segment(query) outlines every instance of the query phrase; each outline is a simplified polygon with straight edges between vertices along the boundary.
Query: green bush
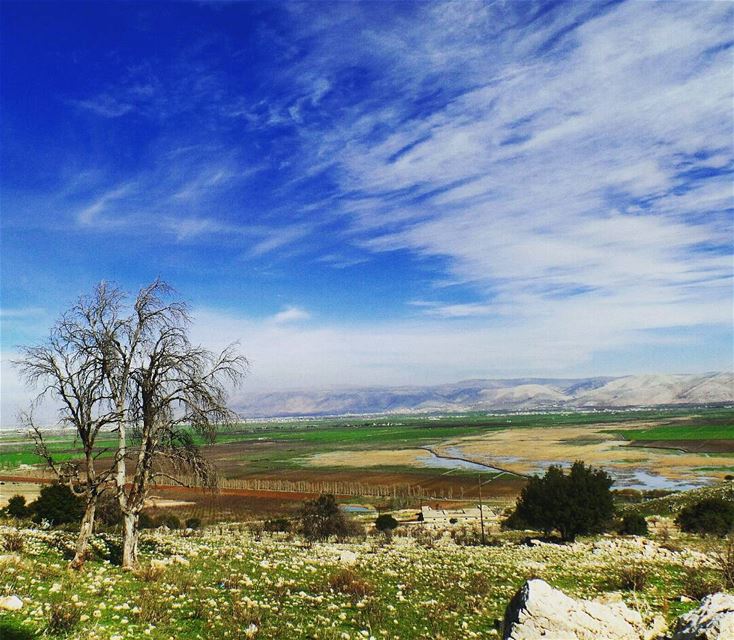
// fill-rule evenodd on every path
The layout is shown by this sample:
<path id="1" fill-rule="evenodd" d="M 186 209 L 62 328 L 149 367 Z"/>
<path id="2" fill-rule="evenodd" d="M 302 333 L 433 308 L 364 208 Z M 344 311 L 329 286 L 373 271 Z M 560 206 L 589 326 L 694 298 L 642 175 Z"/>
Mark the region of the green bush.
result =
<path id="1" fill-rule="evenodd" d="M 68 486 L 56 483 L 42 487 L 39 496 L 30 506 L 34 513 L 33 521 L 39 523 L 45 520 L 54 526 L 63 524 L 80 522 L 84 512 L 84 501 L 70 490 Z"/>
<path id="2" fill-rule="evenodd" d="M 707 498 L 683 508 L 677 517 L 676 522 L 683 532 L 715 535 L 723 537 L 734 530 L 734 502 L 718 498 Z"/>
<path id="3" fill-rule="evenodd" d="M 190 517 L 185 522 L 185 527 L 188 529 L 199 530 L 202 526 L 202 520 L 197 517 Z"/>
<path id="4" fill-rule="evenodd" d="M 648 534 L 648 526 L 645 517 L 636 513 L 632 513 L 624 516 L 620 530 L 620 533 L 624 535 L 631 535 L 640 536 Z"/>
<path id="5" fill-rule="evenodd" d="M 37 636 L 35 631 L 24 626 L 19 621 L 0 619 L 0 637 L 4 640 L 35 640 Z"/>
<path id="6" fill-rule="evenodd" d="M 548 536 L 556 529 L 564 541 L 573 541 L 577 535 L 590 533 L 600 530 L 612 516 L 614 510 L 611 490 L 612 478 L 602 470 L 588 467 L 581 461 L 576 461 L 566 475 L 561 467 L 551 466 L 543 477 L 533 477 L 523 489 L 517 502 L 515 510 L 504 524 L 512 528 L 534 528 L 542 531 Z"/>
<path id="7" fill-rule="evenodd" d="M 31 511 L 26 503 L 26 497 L 19 495 L 15 495 L 9 499 L 8 504 L 3 511 L 9 517 L 20 519 L 28 518 L 31 514 Z"/>
<path id="8" fill-rule="evenodd" d="M 381 514 L 376 518 L 375 523 L 375 527 L 378 531 L 383 532 L 390 532 L 398 527 L 399 523 L 392 515 L 388 514 Z"/>
<path id="9" fill-rule="evenodd" d="M 307 540 L 323 540 L 332 536 L 348 536 L 353 532 L 347 519 L 339 507 L 333 494 L 323 494 L 314 500 L 306 501 L 301 509 L 300 518 L 301 532 Z"/>

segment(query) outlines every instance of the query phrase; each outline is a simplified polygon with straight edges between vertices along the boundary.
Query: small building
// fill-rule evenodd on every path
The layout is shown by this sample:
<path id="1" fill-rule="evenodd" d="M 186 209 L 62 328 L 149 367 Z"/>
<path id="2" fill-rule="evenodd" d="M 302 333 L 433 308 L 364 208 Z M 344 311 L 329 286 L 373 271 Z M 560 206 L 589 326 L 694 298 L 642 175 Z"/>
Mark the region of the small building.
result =
<path id="1" fill-rule="evenodd" d="M 498 521 L 499 514 L 496 509 L 492 509 L 486 505 L 482 506 L 481 511 L 479 504 L 475 507 L 462 509 L 434 509 L 429 506 L 424 506 L 421 508 L 422 520 L 426 525 L 437 527 L 447 527 L 453 525 L 462 525 L 479 526 L 483 514 L 485 525 Z"/>

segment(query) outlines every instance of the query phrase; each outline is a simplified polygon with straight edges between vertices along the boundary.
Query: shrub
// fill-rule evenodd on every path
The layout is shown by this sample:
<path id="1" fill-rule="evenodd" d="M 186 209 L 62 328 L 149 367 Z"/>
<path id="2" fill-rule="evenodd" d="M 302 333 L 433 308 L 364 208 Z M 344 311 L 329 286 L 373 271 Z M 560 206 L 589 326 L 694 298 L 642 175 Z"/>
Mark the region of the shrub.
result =
<path id="1" fill-rule="evenodd" d="M 344 568 L 329 576 L 328 585 L 333 592 L 347 595 L 354 600 L 359 600 L 373 593 L 373 588 L 371 584 L 359 576 L 351 568 Z"/>
<path id="2" fill-rule="evenodd" d="M 348 536 L 352 532 L 346 517 L 339 508 L 335 498 L 332 494 L 322 494 L 317 499 L 305 502 L 300 514 L 301 532 L 307 540 L 322 540 L 332 536 Z"/>
<path id="3" fill-rule="evenodd" d="M 98 523 L 110 526 L 116 526 L 122 524 L 123 520 L 123 514 L 120 508 L 117 498 L 114 494 L 106 492 L 99 496 L 95 512 L 95 519 Z"/>
<path id="4" fill-rule="evenodd" d="M 70 606 L 65 602 L 56 602 L 51 605 L 49 612 L 49 618 L 47 626 L 48 631 L 53 635 L 64 635 L 70 633 L 78 624 L 80 620 L 81 614 L 78 608 L 74 606 Z"/>
<path id="5" fill-rule="evenodd" d="M 139 516 L 139 522 L 138 520 L 139 529 L 152 529 L 157 527 L 155 520 L 146 512 L 141 512 Z"/>
<path id="6" fill-rule="evenodd" d="M 633 513 L 627 514 L 623 517 L 622 525 L 619 532 L 624 535 L 631 535 L 640 536 L 648 534 L 648 526 L 645 517 L 640 514 Z"/>
<path id="7" fill-rule="evenodd" d="M 693 599 L 700 600 L 709 595 L 721 591 L 723 586 L 721 581 L 702 571 L 698 568 L 688 567 L 683 578 L 683 590 L 685 595 Z"/>
<path id="8" fill-rule="evenodd" d="M 262 610 L 258 607 L 256 603 L 248 599 L 233 598 L 231 604 L 232 608 L 230 618 L 234 624 L 235 628 L 239 631 L 246 630 L 252 626 L 259 627 L 262 623 Z"/>
<path id="9" fill-rule="evenodd" d="M 460 546 L 481 546 L 483 541 L 480 530 L 476 527 L 462 526 L 452 530 L 450 534 L 453 541 Z M 494 543 L 485 535 L 484 544 L 490 546 Z"/>
<path id="10" fill-rule="evenodd" d="M 272 519 L 266 520 L 263 526 L 264 531 L 273 532 L 290 532 L 291 528 L 291 522 L 287 518 L 281 517 Z"/>
<path id="11" fill-rule="evenodd" d="M 27 518 L 31 515 L 31 511 L 26 504 L 26 497 L 19 495 L 15 495 L 10 498 L 7 505 L 3 511 L 9 517 L 19 519 Z"/>
<path id="12" fill-rule="evenodd" d="M 344 517 L 345 526 L 342 532 L 335 534 L 338 539 L 358 538 L 362 538 L 366 537 L 365 526 L 359 521 L 352 518 Z"/>
<path id="13" fill-rule="evenodd" d="M 54 525 L 80 522 L 85 508 L 83 500 L 77 496 L 65 485 L 54 483 L 43 487 L 40 491 L 39 497 L 30 505 L 34 513 L 33 520 L 38 523 L 45 520 Z"/>
<path id="14" fill-rule="evenodd" d="M 167 600 L 167 593 L 158 585 L 153 584 L 143 588 L 137 595 L 136 603 L 139 610 L 137 616 L 140 621 L 147 624 L 160 625 L 170 619 L 171 611 L 170 604 Z"/>
<path id="15" fill-rule="evenodd" d="M 3 541 L 3 547 L 5 551 L 12 552 L 22 552 L 24 548 L 24 544 L 23 537 L 20 533 L 14 532 L 5 535 Z"/>
<path id="16" fill-rule="evenodd" d="M 723 537 L 734 530 L 734 503 L 720 498 L 707 498 L 683 508 L 676 519 L 677 523 L 684 532 L 716 535 Z"/>
<path id="17" fill-rule="evenodd" d="M 172 530 L 181 529 L 181 522 L 179 518 L 174 514 L 163 514 L 158 518 L 157 523 L 158 526 L 164 526 Z"/>
<path id="18" fill-rule="evenodd" d="M 734 588 L 734 535 L 730 535 L 723 547 L 714 551 L 713 556 L 714 562 L 721 573 L 724 585 L 728 589 Z"/>
<path id="19" fill-rule="evenodd" d="M 640 490 L 628 488 L 614 490 L 613 493 L 616 499 L 621 502 L 632 503 L 640 503 L 643 498 L 643 494 Z"/>
<path id="20" fill-rule="evenodd" d="M 620 587 L 625 590 L 642 591 L 647 584 L 649 575 L 647 569 L 642 565 L 638 563 L 634 563 L 622 568 L 620 574 Z"/>
<path id="21" fill-rule="evenodd" d="M 165 567 L 159 563 L 150 563 L 140 567 L 135 571 L 135 575 L 143 582 L 157 582 L 162 577 L 165 572 Z"/>
<path id="22" fill-rule="evenodd" d="M 201 529 L 202 525 L 201 519 L 197 517 L 192 517 L 187 519 L 184 526 L 188 529 L 196 530 Z"/>
<path id="23" fill-rule="evenodd" d="M 376 518 L 375 523 L 375 527 L 378 531 L 383 532 L 390 532 L 398 527 L 399 523 L 392 515 L 388 514 L 381 514 Z"/>
<path id="24" fill-rule="evenodd" d="M 588 467 L 581 461 L 576 461 L 573 465 L 569 473 L 565 474 L 561 467 L 551 466 L 543 477 L 533 477 L 523 489 L 517 502 L 515 510 L 505 524 L 512 528 L 536 528 L 548 535 L 554 530 L 558 531 L 564 541 L 573 541 L 577 535 L 589 533 L 600 530 L 613 514 L 613 501 L 610 489 L 613 481 L 609 475 L 602 470 Z"/>

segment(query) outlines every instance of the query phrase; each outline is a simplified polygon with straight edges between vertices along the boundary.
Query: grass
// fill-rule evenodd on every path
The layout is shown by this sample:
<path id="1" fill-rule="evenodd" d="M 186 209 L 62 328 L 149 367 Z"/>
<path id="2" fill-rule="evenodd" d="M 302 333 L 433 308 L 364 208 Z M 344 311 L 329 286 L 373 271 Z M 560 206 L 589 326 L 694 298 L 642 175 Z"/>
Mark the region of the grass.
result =
<path id="1" fill-rule="evenodd" d="M 711 409 L 698 411 L 689 415 L 677 415 L 678 420 L 673 421 L 668 418 L 661 420 L 660 424 L 650 427 L 639 429 L 634 428 L 621 430 L 617 432 L 628 440 L 639 441 L 684 440 L 734 440 L 734 409 Z"/>
<path id="2" fill-rule="evenodd" d="M 651 428 L 625 430 L 618 432 L 627 439 L 634 441 L 661 441 L 680 440 L 684 441 L 701 440 L 734 440 L 734 422 L 727 425 L 689 425 L 683 424 L 655 426 Z"/>
<path id="3" fill-rule="evenodd" d="M 666 410 L 537 413 L 517 414 L 506 413 L 489 415 L 474 413 L 451 416 L 393 416 L 362 418 L 328 418 L 242 423 L 222 432 L 216 440 L 219 445 L 235 444 L 254 445 L 250 450 L 243 450 L 238 459 L 248 462 L 248 472 L 266 472 L 301 468 L 305 457 L 316 453 L 345 449 L 414 448 L 493 431 L 524 427 L 544 428 L 571 425 L 602 426 L 609 423 L 629 423 L 630 427 L 617 432 L 626 439 L 641 442 L 659 440 L 734 440 L 734 409 L 673 409 Z M 0 436 L 0 469 L 7 470 L 23 465 L 39 464 L 43 461 L 34 453 L 33 443 L 14 434 Z M 55 435 L 48 438 L 49 449 L 59 461 L 78 458 L 80 454 L 78 445 L 72 435 Z M 635 428 L 635 422 L 660 421 L 659 425 L 643 429 Z M 103 437 L 99 443 L 100 448 L 115 446 L 114 437 Z M 573 444 L 593 444 L 599 438 L 591 431 L 588 437 Z M 198 444 L 205 444 L 200 437 L 194 436 Z M 103 453 L 101 457 L 111 457 L 111 451 Z M 265 442 L 271 446 L 257 448 Z"/>
<path id="4" fill-rule="evenodd" d="M 666 496 L 649 500 L 636 504 L 622 506 L 622 513 L 633 512 L 647 516 L 670 516 L 675 515 L 683 508 L 700 500 L 710 497 L 734 500 L 734 482 L 727 481 L 710 487 L 704 487 L 683 492 L 676 492 Z"/>
<path id="5" fill-rule="evenodd" d="M 540 577 L 575 597 L 592 598 L 620 588 L 624 567 L 644 562 L 645 582 L 643 590 L 621 592 L 621 598 L 648 617 L 659 613 L 670 619 L 696 605 L 676 599 L 686 591 L 686 571 L 691 554 L 646 554 L 629 538 L 611 546 L 609 538 L 587 538 L 572 546 L 527 547 L 519 543 L 521 536 L 514 533 L 495 533 L 501 547 L 464 547 L 438 536 L 396 537 L 390 545 L 380 538 L 308 545 L 298 538 L 282 534 L 250 534 L 243 525 L 212 528 L 195 536 L 158 532 L 144 532 L 141 571 L 127 572 L 107 562 L 107 546 L 99 535 L 92 545 L 98 554 L 79 573 L 68 570 L 61 552 L 72 543 L 73 533 L 23 529 L 26 545 L 18 560 L 1 566 L 0 594 L 18 594 L 27 604 L 21 612 L 4 614 L 2 632 L 43 634 L 75 640 L 149 637 L 153 640 L 216 638 L 355 640 L 365 637 L 404 639 L 441 638 L 445 640 L 498 637 L 496 627 L 511 596 L 528 577 Z M 342 550 L 354 552 L 359 560 L 349 568 L 338 560 Z M 697 539 L 679 539 L 681 546 L 697 549 Z M 107 542 L 118 543 L 117 537 L 106 535 Z M 0 526 L 0 537 L 12 529 Z"/>

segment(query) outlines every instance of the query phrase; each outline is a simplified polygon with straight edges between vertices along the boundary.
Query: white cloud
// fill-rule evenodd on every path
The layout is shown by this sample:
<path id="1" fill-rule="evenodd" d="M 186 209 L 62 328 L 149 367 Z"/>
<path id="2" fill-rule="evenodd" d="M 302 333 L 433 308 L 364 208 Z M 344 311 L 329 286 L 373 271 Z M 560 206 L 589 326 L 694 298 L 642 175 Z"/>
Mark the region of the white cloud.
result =
<path id="1" fill-rule="evenodd" d="M 307 311 L 301 308 L 293 306 L 289 306 L 272 316 L 272 322 L 276 324 L 282 324 L 298 322 L 307 320 L 312 316 Z"/>
<path id="2" fill-rule="evenodd" d="M 106 211 L 110 204 L 114 203 L 130 193 L 132 185 L 124 184 L 108 191 L 78 212 L 76 219 L 80 225 L 89 226 L 100 223 L 100 215 Z M 106 220 L 108 224 L 115 221 Z"/>
<path id="3" fill-rule="evenodd" d="M 297 307 L 289 307 L 272 317 L 259 320 L 249 316 L 201 308 L 193 310 L 192 340 L 216 351 L 236 341 L 251 364 L 250 374 L 241 392 L 350 385 L 372 385 L 437 384 L 471 378 L 546 376 L 615 375 L 658 372 L 652 361 L 601 370 L 592 362 L 602 343 L 607 351 L 645 350 L 653 344 L 675 349 L 703 343 L 693 335 L 650 333 L 647 329 L 658 326 L 662 308 L 683 328 L 720 320 L 716 303 L 703 303 L 699 308 L 685 303 L 643 304 L 635 300 L 607 300 L 600 296 L 591 307 L 584 301 L 552 301 L 524 317 L 504 317 L 500 308 L 497 316 L 461 317 L 457 313 L 441 317 L 374 323 L 347 324 L 304 322 L 311 315 Z M 16 354 L 2 353 L 2 426 L 12 426 L 17 411 L 28 406 L 33 394 L 23 386 L 9 361 Z M 730 368 L 730 354 L 721 354 L 678 365 L 688 373 Z M 54 421 L 53 407 L 47 404 L 39 418 Z"/>
<path id="4" fill-rule="evenodd" d="M 730 176 L 685 176 L 686 169 L 717 169 L 734 163 L 731 117 L 732 91 L 731 6 L 724 3 L 626 3 L 607 10 L 580 5 L 548 15 L 546 21 L 496 33 L 516 7 L 469 4 L 431 5 L 421 26 L 370 34 L 375 54 L 355 48 L 375 64 L 390 59 L 381 86 L 402 86 L 380 111 L 364 113 L 308 140 L 321 157 L 332 157 L 343 192 L 350 194 L 350 204 L 342 209 L 361 248 L 371 251 L 405 251 L 428 258 L 444 258 L 451 282 L 473 285 L 478 299 L 465 304 L 436 303 L 426 310 L 432 315 L 500 317 L 527 324 L 544 317 L 549 334 L 596 338 L 581 350 L 602 350 L 623 340 L 634 344 L 635 331 L 711 324 L 732 326 L 732 255 L 700 248 L 730 246 L 734 240 L 728 208 L 734 203 Z M 415 116 L 415 104 L 434 83 L 457 96 Z M 340 60 L 329 55 L 329 38 L 323 44 L 323 64 L 338 67 Z M 551 50 L 537 47 L 575 23 Z M 592 314 L 597 319 L 587 326 L 572 317 Z M 376 125 L 389 132 L 375 142 Z M 596 10 L 596 17 L 571 15 Z"/>
<path id="5" fill-rule="evenodd" d="M 5 429 L 17 426 L 19 413 L 30 409 L 41 389 L 33 389 L 26 386 L 12 362 L 21 356 L 19 352 L 3 351 L 0 355 L 0 429 Z M 48 424 L 55 422 L 57 405 L 49 401 L 45 401 L 34 407 L 33 415 L 41 422 Z"/>
<path id="6" fill-rule="evenodd" d="M 609 351 L 657 344 L 678 347 L 691 343 L 692 338 L 675 335 L 652 335 L 638 328 L 656 324 L 657 308 L 635 305 L 621 318 L 618 303 L 605 306 L 603 302 L 594 313 L 583 304 L 571 304 L 520 321 L 453 319 L 419 320 L 355 324 L 279 324 L 200 308 L 195 314 L 194 338 L 216 350 L 236 340 L 252 365 L 251 374 L 245 385 L 245 391 L 344 385 L 431 384 L 470 378 L 537 375 L 616 374 L 650 372 L 651 363 L 646 363 L 646 369 L 636 365 L 620 370 L 600 372 L 589 365 L 602 339 Z M 684 366 L 686 370 L 709 370 L 726 367 L 726 353 L 717 361 L 708 360 Z M 681 322 L 688 325 L 707 321 L 713 311 L 709 305 L 697 314 L 680 318 Z M 675 316 L 680 307 L 671 306 L 670 313 Z"/>
<path id="7" fill-rule="evenodd" d="M 40 307 L 26 307 L 22 308 L 0 308 L 0 319 L 19 319 L 42 316 L 46 313 L 46 310 Z"/>

